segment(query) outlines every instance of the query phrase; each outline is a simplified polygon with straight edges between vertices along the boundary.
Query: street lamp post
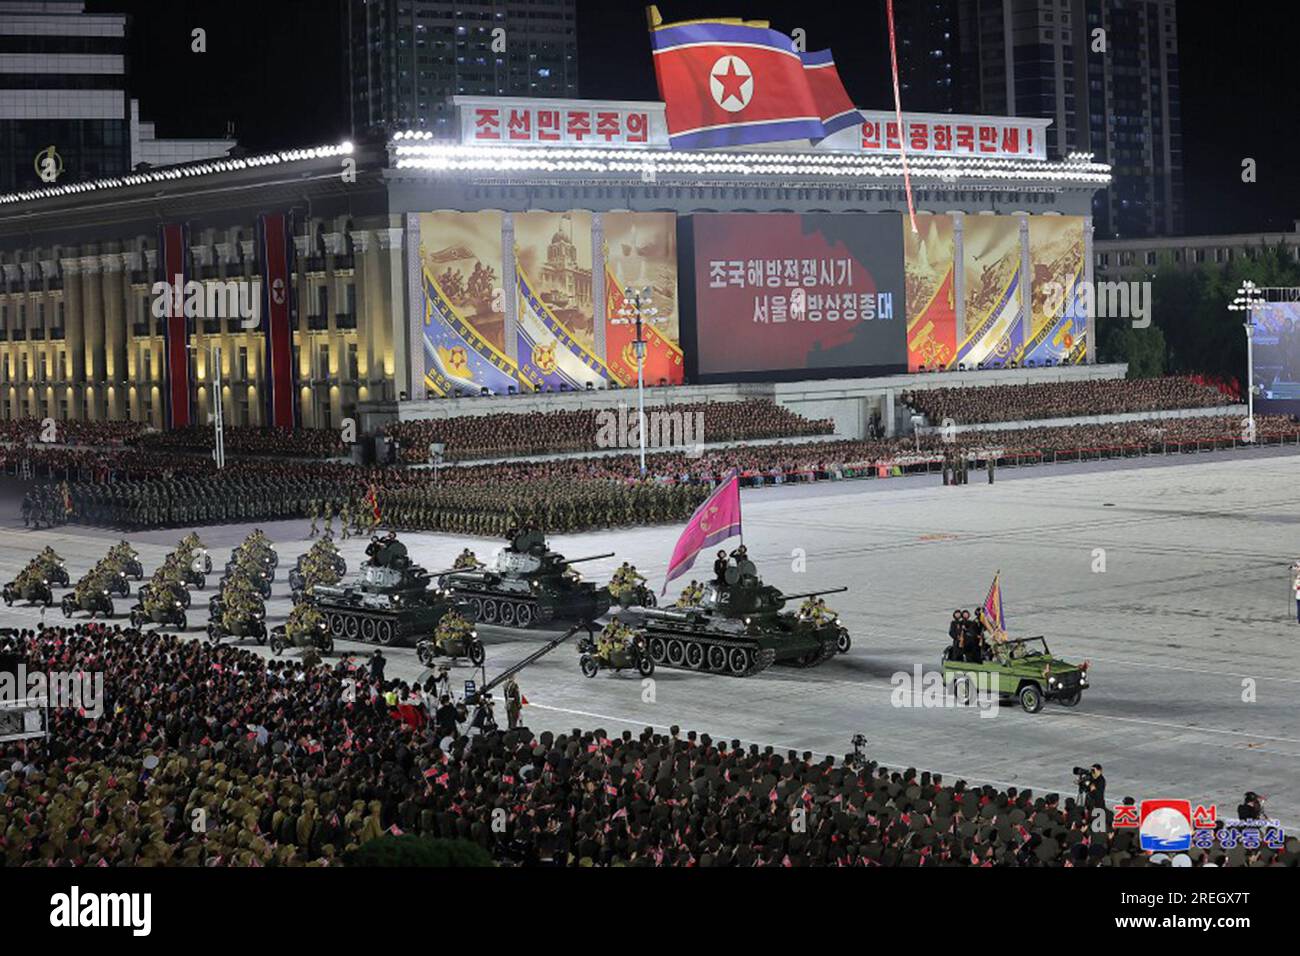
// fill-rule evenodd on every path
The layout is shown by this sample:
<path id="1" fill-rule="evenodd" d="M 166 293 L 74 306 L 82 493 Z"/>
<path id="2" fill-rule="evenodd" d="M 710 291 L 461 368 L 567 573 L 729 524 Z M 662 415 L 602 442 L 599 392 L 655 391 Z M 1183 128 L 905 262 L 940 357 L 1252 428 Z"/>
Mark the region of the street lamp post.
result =
<path id="1" fill-rule="evenodd" d="M 223 469 L 225 464 L 224 445 L 223 387 L 221 375 L 221 347 L 214 344 L 209 347 L 209 359 L 213 374 L 213 406 L 212 419 L 214 427 L 214 450 L 213 457 L 218 470 Z M 191 343 L 188 348 L 196 351 L 198 346 Z"/>
<path id="2" fill-rule="evenodd" d="M 1265 304 L 1266 300 L 1263 295 L 1263 290 L 1250 280 L 1245 280 L 1233 300 L 1228 306 L 1229 311 L 1246 313 L 1246 320 L 1243 325 L 1247 340 L 1248 385 L 1247 394 L 1248 401 L 1247 442 L 1253 444 L 1255 440 L 1256 428 L 1254 414 L 1254 405 L 1255 387 L 1253 379 L 1253 341 L 1254 335 L 1253 310 Z"/>
<path id="3" fill-rule="evenodd" d="M 643 335 L 643 315 L 651 322 L 657 321 L 658 309 L 652 304 L 650 287 L 635 289 L 630 287 L 624 290 L 625 305 L 618 311 L 622 322 L 631 321 L 635 322 L 635 338 L 632 344 L 637 363 L 639 452 L 640 456 L 640 474 L 643 479 L 647 475 L 646 452 L 646 422 L 644 408 L 644 360 L 646 352 L 646 342 Z"/>

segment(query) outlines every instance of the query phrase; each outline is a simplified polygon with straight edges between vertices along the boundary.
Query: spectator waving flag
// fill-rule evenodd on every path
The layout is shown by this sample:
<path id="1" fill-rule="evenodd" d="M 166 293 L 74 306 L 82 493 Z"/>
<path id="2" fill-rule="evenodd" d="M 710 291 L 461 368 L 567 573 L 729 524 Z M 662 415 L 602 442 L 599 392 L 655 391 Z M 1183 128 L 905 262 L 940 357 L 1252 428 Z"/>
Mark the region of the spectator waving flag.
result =
<path id="1" fill-rule="evenodd" d="M 771 29 L 768 22 L 729 18 L 663 23 L 656 6 L 648 9 L 656 78 L 665 107 L 670 143 L 674 149 L 714 148 L 800 140 L 821 141 L 828 133 L 862 122 L 842 86 L 828 51 L 802 55 L 790 37 Z"/>
<path id="2" fill-rule="evenodd" d="M 700 551 L 730 537 L 742 534 L 738 473 L 734 469 L 697 509 L 689 520 L 677 543 L 671 558 L 661 594 L 666 593 L 669 582 L 685 573 L 693 566 L 695 559 Z"/>
<path id="3" fill-rule="evenodd" d="M 1006 630 L 1000 582 L 1000 571 L 995 574 L 983 606 L 985 620 L 995 640 L 1006 640 Z"/>

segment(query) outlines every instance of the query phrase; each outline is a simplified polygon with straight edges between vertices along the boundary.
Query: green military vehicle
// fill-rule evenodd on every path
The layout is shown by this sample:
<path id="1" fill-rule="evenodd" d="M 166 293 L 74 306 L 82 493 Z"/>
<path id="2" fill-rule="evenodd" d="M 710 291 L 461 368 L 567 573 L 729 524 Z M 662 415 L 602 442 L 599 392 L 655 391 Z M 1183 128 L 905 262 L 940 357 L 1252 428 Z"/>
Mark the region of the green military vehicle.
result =
<path id="1" fill-rule="evenodd" d="M 1088 683 L 1088 662 L 1077 665 L 1055 656 L 1050 652 L 1044 636 L 997 641 L 979 662 L 950 657 L 952 648 L 945 649 L 942 660 L 942 670 L 945 683 L 960 703 L 971 703 L 979 694 L 997 694 L 999 699 L 1016 698 L 1027 713 L 1038 713 L 1048 699 L 1067 707 L 1077 706 Z"/>

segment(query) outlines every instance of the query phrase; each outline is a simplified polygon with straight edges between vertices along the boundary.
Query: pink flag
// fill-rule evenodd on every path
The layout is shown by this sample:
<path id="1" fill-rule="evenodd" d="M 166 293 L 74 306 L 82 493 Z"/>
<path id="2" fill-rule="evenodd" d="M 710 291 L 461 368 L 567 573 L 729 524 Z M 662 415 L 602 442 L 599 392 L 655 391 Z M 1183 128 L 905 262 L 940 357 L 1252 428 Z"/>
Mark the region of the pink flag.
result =
<path id="1" fill-rule="evenodd" d="M 738 474 L 733 470 L 699 507 L 689 520 L 678 541 L 669 564 L 662 593 L 666 593 L 669 582 L 687 572 L 692 566 L 700 551 L 730 537 L 741 534 L 741 517 Z"/>

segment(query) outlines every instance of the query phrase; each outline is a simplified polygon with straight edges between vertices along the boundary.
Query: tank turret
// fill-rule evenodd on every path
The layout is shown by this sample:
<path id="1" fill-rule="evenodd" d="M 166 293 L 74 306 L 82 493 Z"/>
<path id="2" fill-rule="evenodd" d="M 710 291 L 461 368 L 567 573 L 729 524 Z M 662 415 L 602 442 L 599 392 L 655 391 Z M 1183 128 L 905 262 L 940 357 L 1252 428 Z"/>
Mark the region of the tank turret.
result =
<path id="1" fill-rule="evenodd" d="M 559 621 L 585 622 L 595 620 L 609 610 L 611 601 L 608 589 L 583 580 L 573 566 L 580 563 L 613 556 L 613 552 L 571 559 L 549 549 L 543 533 L 535 528 L 512 532 L 508 537 L 509 545 L 498 550 L 487 567 L 475 570 L 458 570 L 445 573 L 439 578 L 439 585 L 470 603 L 479 622 L 509 627 L 526 628 L 536 623 Z"/>

